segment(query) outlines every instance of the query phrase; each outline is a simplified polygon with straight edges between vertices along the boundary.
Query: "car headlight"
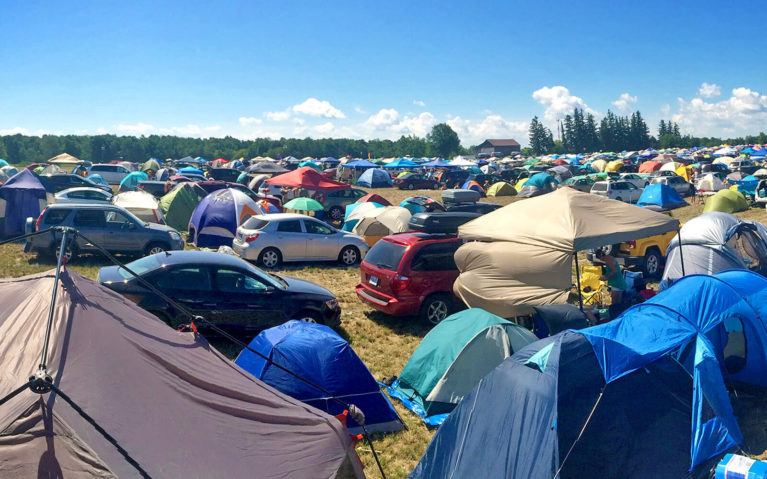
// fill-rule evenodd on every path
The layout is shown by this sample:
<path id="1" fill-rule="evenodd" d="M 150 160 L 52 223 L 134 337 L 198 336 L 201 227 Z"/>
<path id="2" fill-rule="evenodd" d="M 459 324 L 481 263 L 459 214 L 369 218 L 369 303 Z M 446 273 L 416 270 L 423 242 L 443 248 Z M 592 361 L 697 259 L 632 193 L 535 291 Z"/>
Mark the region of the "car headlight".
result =
<path id="1" fill-rule="evenodd" d="M 169 235 L 173 241 L 179 241 L 182 239 L 180 234 L 178 232 L 174 231 L 169 231 Z"/>
<path id="2" fill-rule="evenodd" d="M 333 310 L 337 308 L 338 306 L 338 300 L 335 298 L 332 299 L 327 301 L 326 300 L 325 304 L 329 309 Z"/>

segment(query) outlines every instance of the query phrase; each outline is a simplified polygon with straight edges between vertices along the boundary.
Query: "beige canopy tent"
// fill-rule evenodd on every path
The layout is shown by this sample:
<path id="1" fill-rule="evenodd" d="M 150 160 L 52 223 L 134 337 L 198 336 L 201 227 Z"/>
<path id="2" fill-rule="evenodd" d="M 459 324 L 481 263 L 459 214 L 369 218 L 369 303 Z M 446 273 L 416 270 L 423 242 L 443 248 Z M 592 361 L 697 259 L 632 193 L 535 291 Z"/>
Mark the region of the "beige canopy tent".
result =
<path id="1" fill-rule="evenodd" d="M 666 215 L 621 202 L 567 188 L 546 195 L 514 203 L 478 218 L 459 227 L 459 236 L 467 241 L 454 255 L 460 274 L 454 285 L 454 291 L 469 307 L 480 307 L 500 316 L 509 317 L 532 312 L 532 306 L 566 303 L 572 284 L 572 264 L 574 255 L 580 251 L 676 230 L 680 227 L 678 221 Z"/>
<path id="2" fill-rule="evenodd" d="M 54 164 L 60 167 L 73 167 L 77 165 L 83 161 L 74 156 L 67 153 L 62 153 L 55 156 L 48 160 L 48 163 Z"/>

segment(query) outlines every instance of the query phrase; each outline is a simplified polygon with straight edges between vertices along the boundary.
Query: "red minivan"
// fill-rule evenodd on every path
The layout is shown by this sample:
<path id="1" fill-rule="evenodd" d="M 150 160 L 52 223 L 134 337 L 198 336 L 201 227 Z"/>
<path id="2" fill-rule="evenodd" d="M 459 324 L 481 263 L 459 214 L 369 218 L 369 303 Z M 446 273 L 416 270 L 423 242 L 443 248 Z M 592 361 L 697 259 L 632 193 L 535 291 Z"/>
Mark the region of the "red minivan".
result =
<path id="1" fill-rule="evenodd" d="M 444 234 L 412 233 L 402 233 L 385 237 L 373 245 L 360 265 L 361 281 L 356 287 L 356 293 L 362 301 L 385 313 L 393 315 L 417 315 L 430 322 L 436 324 L 452 313 L 461 302 L 452 293 L 453 284 L 459 273 L 454 260 L 454 254 L 463 241 L 454 235 Z"/>

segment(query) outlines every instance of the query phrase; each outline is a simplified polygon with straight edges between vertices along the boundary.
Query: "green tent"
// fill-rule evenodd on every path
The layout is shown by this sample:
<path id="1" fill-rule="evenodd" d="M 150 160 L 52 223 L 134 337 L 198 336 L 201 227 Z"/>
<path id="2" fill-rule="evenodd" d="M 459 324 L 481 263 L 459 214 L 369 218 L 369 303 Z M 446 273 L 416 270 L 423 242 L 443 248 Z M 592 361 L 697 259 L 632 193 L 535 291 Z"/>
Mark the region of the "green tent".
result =
<path id="1" fill-rule="evenodd" d="M 241 184 L 247 186 L 251 178 L 250 177 L 245 171 L 238 176 L 236 183 Z"/>
<path id="2" fill-rule="evenodd" d="M 715 211 L 730 213 L 748 210 L 749 204 L 744 195 L 737 191 L 726 189 L 719 191 L 708 199 L 703 210 L 703 213 Z"/>
<path id="3" fill-rule="evenodd" d="M 155 172 L 159 170 L 160 169 L 160 165 L 158 161 L 154 159 L 151 159 L 142 164 L 140 170 L 145 172 L 149 171 L 153 171 Z"/>
<path id="4" fill-rule="evenodd" d="M 187 231 L 190 219 L 196 207 L 199 203 L 207 194 L 203 188 L 191 182 L 185 182 L 178 185 L 160 199 L 159 204 L 164 215 L 166 224 L 180 231 Z"/>
<path id="5" fill-rule="evenodd" d="M 452 315 L 442 321 L 426 335 L 408 361 L 393 388 L 397 394 L 405 397 L 415 404 L 428 416 L 450 412 L 466 394 L 470 392 L 483 377 L 507 358 L 523 347 L 537 340 L 536 336 L 525 328 L 479 308 L 471 308 Z"/>
<path id="6" fill-rule="evenodd" d="M 489 198 L 489 196 L 512 196 L 516 195 L 516 191 L 512 185 L 506 182 L 497 182 L 488 188 L 486 194 Z"/>

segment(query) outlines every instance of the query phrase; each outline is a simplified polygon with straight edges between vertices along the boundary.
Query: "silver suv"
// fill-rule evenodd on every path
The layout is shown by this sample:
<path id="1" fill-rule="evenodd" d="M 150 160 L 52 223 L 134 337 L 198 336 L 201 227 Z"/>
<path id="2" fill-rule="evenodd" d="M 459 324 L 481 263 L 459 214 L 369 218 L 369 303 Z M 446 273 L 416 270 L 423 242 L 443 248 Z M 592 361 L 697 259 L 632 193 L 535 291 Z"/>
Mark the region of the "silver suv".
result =
<path id="1" fill-rule="evenodd" d="M 121 207 L 113 205 L 93 204 L 54 204 L 47 207 L 35 222 L 33 218 L 27 218 L 27 231 L 39 231 L 58 226 L 72 228 L 111 253 L 140 254 L 148 255 L 170 250 L 184 250 L 184 242 L 177 230 L 167 226 L 144 222 L 128 211 Z M 42 255 L 55 255 L 59 247 L 62 233 L 57 230 L 50 233 L 34 236 L 28 240 L 25 251 L 34 251 Z M 99 250 L 79 235 L 65 254 L 71 261 L 79 252 L 94 252 Z"/>

